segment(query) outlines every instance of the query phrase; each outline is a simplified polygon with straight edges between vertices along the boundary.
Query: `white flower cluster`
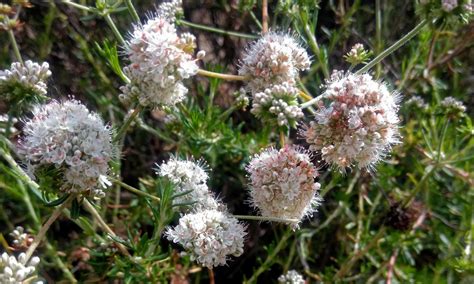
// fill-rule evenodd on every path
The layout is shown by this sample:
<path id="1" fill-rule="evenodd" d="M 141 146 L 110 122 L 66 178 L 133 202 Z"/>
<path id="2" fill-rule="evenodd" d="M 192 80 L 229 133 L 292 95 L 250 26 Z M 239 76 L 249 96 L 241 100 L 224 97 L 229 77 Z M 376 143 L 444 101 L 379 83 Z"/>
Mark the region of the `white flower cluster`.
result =
<path id="1" fill-rule="evenodd" d="M 205 210 L 216 210 L 219 208 L 219 204 L 207 186 L 207 182 L 209 177 L 206 171 L 197 163 L 187 160 L 180 160 L 174 157 L 167 162 L 159 166 L 157 174 L 163 177 L 167 177 L 175 186 L 176 194 L 188 193 L 174 199 L 175 202 L 180 204 L 196 202 L 189 208 L 193 209 L 184 211 L 193 211 L 195 212 Z"/>
<path id="2" fill-rule="evenodd" d="M 289 124 L 294 127 L 296 125 L 295 119 L 302 117 L 302 112 L 298 105 L 297 100 L 298 91 L 296 88 L 296 84 L 299 72 L 309 69 L 311 63 L 308 55 L 305 49 L 301 47 L 293 37 L 287 34 L 271 32 L 266 34 L 248 47 L 240 62 L 239 74 L 248 78 L 247 90 L 251 93 L 253 98 L 252 107 L 252 112 L 258 117 L 262 118 L 265 122 L 276 121 L 279 126 L 283 126 Z"/>
<path id="3" fill-rule="evenodd" d="M 405 104 L 411 106 L 413 106 L 419 109 L 423 110 L 427 110 L 429 107 L 423 99 L 419 96 L 412 96 L 411 98 L 407 100 Z"/>
<path id="4" fill-rule="evenodd" d="M 458 0 L 442 0 L 442 9 L 447 12 L 450 12 L 458 6 Z"/>
<path id="5" fill-rule="evenodd" d="M 298 272 L 294 270 L 291 270 L 286 273 L 287 274 L 282 275 L 278 278 L 278 282 L 280 283 L 289 284 L 304 284 L 305 282 L 305 281 L 302 276 Z"/>
<path id="6" fill-rule="evenodd" d="M 164 2 L 159 5 L 157 10 L 157 15 L 160 17 L 165 18 L 170 20 L 171 22 L 175 20 L 176 16 L 183 13 L 182 4 L 182 0 L 173 0 L 169 2 Z"/>
<path id="7" fill-rule="evenodd" d="M 175 25 L 166 17 L 167 11 L 159 13 L 154 17 L 150 19 L 143 25 L 136 25 L 126 46 L 126 54 L 129 56 L 130 64 L 124 68 L 124 73 L 132 82 L 121 88 L 122 93 L 119 97 L 126 102 L 134 99 L 138 99 L 139 103 L 145 106 L 150 105 L 161 105 L 168 106 L 173 105 L 183 100 L 188 89 L 183 85 L 182 81 L 196 74 L 198 70 L 198 65 L 193 57 L 193 53 L 196 46 L 194 36 L 188 33 L 178 35 Z M 203 52 L 198 52 L 199 59 L 204 56 Z"/>
<path id="8" fill-rule="evenodd" d="M 344 56 L 345 60 L 353 65 L 356 65 L 365 62 L 369 58 L 370 54 L 364 47 L 363 44 L 358 43 L 353 46 L 352 47 L 350 51 Z"/>
<path id="9" fill-rule="evenodd" d="M 320 188 L 320 184 L 314 181 L 318 174 L 317 170 L 310 160 L 310 156 L 302 148 L 295 146 L 286 146 L 279 150 L 271 148 L 267 149 L 252 158 L 246 169 L 249 175 L 250 181 L 250 189 L 251 203 L 260 210 L 262 216 L 269 217 L 276 217 L 286 219 L 296 219 L 300 220 L 304 217 L 312 214 L 319 203 L 321 199 L 317 193 Z"/>
<path id="10" fill-rule="evenodd" d="M 55 101 L 43 106 L 36 107 L 33 111 L 33 117 L 25 122 L 24 135 L 20 142 L 20 151 L 24 156 L 30 171 L 34 173 L 38 167 L 51 165 L 63 171 L 65 181 L 61 189 L 67 192 L 87 192 L 96 197 L 101 197 L 105 194 L 98 186 L 103 180 L 109 169 L 108 163 L 114 158 L 116 151 L 112 143 L 111 130 L 97 114 L 91 112 L 77 100 L 69 100 L 62 103 Z"/>
<path id="11" fill-rule="evenodd" d="M 18 256 L 18 260 L 15 256 L 11 256 L 6 253 L 3 253 L 0 258 L 0 283 L 5 284 L 21 284 L 28 277 L 35 272 L 35 268 L 41 260 L 37 257 L 32 257 L 28 264 L 26 262 L 26 254 L 22 253 Z"/>
<path id="12" fill-rule="evenodd" d="M 0 70 L 0 91 L 7 87 L 10 88 L 16 85 L 19 85 L 26 89 L 32 90 L 35 94 L 40 95 L 46 95 L 47 91 L 47 87 L 46 83 L 47 79 L 51 76 L 51 72 L 49 69 L 49 65 L 46 61 L 41 64 L 27 60 L 24 64 L 17 62 L 12 63 L 10 69 Z"/>
<path id="13" fill-rule="evenodd" d="M 274 85 L 264 90 L 265 91 L 253 94 L 253 102 L 251 111 L 255 116 L 260 118 L 265 122 L 272 122 L 276 116 L 277 122 L 279 126 L 283 126 L 287 125 L 296 126 L 297 119 L 303 118 L 303 113 L 298 104 L 297 98 L 299 90 L 286 82 L 279 85 Z"/>
<path id="14" fill-rule="evenodd" d="M 293 37 L 287 34 L 271 32 L 266 34 L 248 47 L 240 63 L 239 74 L 245 76 L 249 77 L 248 87 L 252 93 L 260 92 L 271 86 L 284 83 L 284 82 L 295 86 L 299 71 L 303 71 L 309 69 L 311 63 L 308 55 L 305 49 L 301 47 Z"/>
<path id="15" fill-rule="evenodd" d="M 466 110 L 466 108 L 462 102 L 452 97 L 445 97 L 441 102 L 441 107 L 445 109 L 449 112 L 456 113 L 464 113 Z"/>
<path id="16" fill-rule="evenodd" d="M 33 238 L 28 235 L 25 231 L 23 227 L 19 226 L 17 226 L 10 234 L 10 235 L 13 239 L 12 243 L 13 243 L 14 246 L 27 246 L 28 244 L 29 243 L 33 241 Z"/>
<path id="17" fill-rule="evenodd" d="M 397 94 L 391 93 L 383 83 L 376 81 L 368 74 L 358 75 L 349 73 L 335 72 L 327 83 L 325 92 L 318 103 L 318 109 L 315 115 L 315 120 L 307 127 L 300 132 L 310 146 L 310 150 L 320 152 L 326 162 L 337 167 L 343 172 L 346 168 L 357 164 L 359 168 L 370 168 L 384 156 L 387 151 L 391 149 L 392 144 L 398 143 L 398 129 L 399 119 L 397 115 L 399 98 Z M 326 106 L 323 101 L 329 102 Z"/>
<path id="18" fill-rule="evenodd" d="M 176 227 L 168 229 L 166 233 L 167 238 L 175 243 L 180 243 L 186 250 L 193 261 L 195 260 L 199 263 L 209 268 L 221 265 L 225 265 L 229 255 L 236 256 L 240 256 L 243 252 L 244 238 L 246 233 L 243 225 L 239 223 L 237 219 L 224 212 L 213 210 L 207 210 L 192 214 L 188 214 L 179 219 L 179 223 Z"/>
<path id="19" fill-rule="evenodd" d="M 11 123 L 12 124 L 8 125 L 9 118 L 8 115 L 4 114 L 0 114 L 0 133 L 3 134 L 7 132 L 7 127 L 9 126 L 8 132 L 10 133 L 14 133 L 18 130 L 14 127 L 14 124 L 18 122 L 18 120 L 17 118 L 13 118 L 11 119 Z"/>

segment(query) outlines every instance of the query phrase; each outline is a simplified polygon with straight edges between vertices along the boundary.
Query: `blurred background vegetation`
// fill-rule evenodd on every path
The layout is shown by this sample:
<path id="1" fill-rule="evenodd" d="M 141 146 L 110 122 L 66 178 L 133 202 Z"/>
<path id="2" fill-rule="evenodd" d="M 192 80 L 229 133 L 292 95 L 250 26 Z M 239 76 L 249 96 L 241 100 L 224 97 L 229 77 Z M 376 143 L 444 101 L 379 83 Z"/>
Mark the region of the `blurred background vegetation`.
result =
<path id="1" fill-rule="evenodd" d="M 403 143 L 396 147 L 386 162 L 378 165 L 375 174 L 354 170 L 344 175 L 329 171 L 322 165 L 320 180 L 324 201 L 317 214 L 294 232 L 279 224 L 249 222 L 249 232 L 244 255 L 215 270 L 217 283 L 240 283 L 258 272 L 258 283 L 273 283 L 280 274 L 290 269 L 299 270 L 310 282 L 394 283 L 474 283 L 474 128 L 472 124 L 474 100 L 474 23 L 443 26 L 427 26 L 413 39 L 372 69 L 376 77 L 387 82 L 402 95 L 404 103 L 416 95 L 424 99 L 430 107 L 418 109 L 405 103 L 401 110 Z M 198 77 L 188 81 L 189 99 L 175 109 L 146 111 L 127 134 L 120 169 L 124 182 L 159 195 L 158 190 L 150 185 L 155 177 L 154 165 L 169 158 L 172 153 L 206 160 L 211 174 L 211 187 L 236 215 L 253 212 L 247 203 L 245 166 L 252 154 L 269 145 L 276 145 L 277 137 L 270 126 L 262 124 L 236 102 L 233 94 L 242 84 Z M 19 15 L 20 24 L 15 30 L 15 36 L 24 59 L 49 62 L 53 74 L 48 84 L 50 97 L 60 99 L 73 96 L 97 112 L 112 125 L 121 124 L 128 110 L 117 100 L 121 83 L 99 51 L 106 39 L 114 46 L 115 40 L 104 19 L 56 1 L 31 1 L 32 7 L 23 9 Z M 349 69 L 343 57 L 356 42 L 378 54 L 422 21 L 417 1 L 354 0 L 309 1 L 269 0 L 270 28 L 281 32 L 291 30 L 307 47 L 313 59 L 313 66 L 301 79 L 309 94 L 317 97 L 328 71 Z M 110 279 L 132 283 L 160 282 L 195 283 L 209 281 L 208 272 L 194 265 L 185 257 L 179 257 L 178 248 L 162 240 L 163 257 L 140 265 L 117 255 L 112 241 L 95 232 L 95 223 L 85 216 L 73 221 L 64 216 L 53 226 L 38 253 L 42 256 L 39 273 L 48 283 L 71 282 L 73 278 L 90 283 L 106 282 Z M 33 234 L 51 210 L 42 204 L 38 194 L 19 179 L 7 160 L 0 158 L 0 240 L 3 247 L 14 226 L 21 225 Z M 260 31 L 261 0 L 220 1 L 184 0 L 184 20 L 225 30 L 257 35 Z M 102 214 L 117 234 L 139 246 L 153 231 L 153 214 L 145 199 L 113 188 L 102 202 Z M 239 57 L 250 40 L 190 27 L 182 22 L 179 30 L 192 32 L 197 38 L 198 50 L 206 50 L 205 69 L 235 74 Z M 8 68 L 14 57 L 6 32 L 0 31 L 0 69 Z M 118 9 L 111 15 L 124 36 L 131 30 L 132 19 L 126 9 Z M 466 114 L 450 113 L 439 106 L 446 96 L 455 97 L 467 106 Z M 142 19 L 159 3 L 152 1 L 133 1 Z M 21 133 L 21 121 L 15 125 L 19 130 L 7 137 L 14 143 Z M 304 144 L 293 130 L 290 134 L 293 143 Z M 0 104 L 0 113 L 5 113 L 11 106 Z M 94 6 L 95 1 L 77 1 L 83 5 Z M 6 142 L 2 140 L 1 151 L 9 151 Z M 317 39 L 317 48 L 308 39 L 313 36 Z M 308 112 L 305 121 L 312 119 Z"/>

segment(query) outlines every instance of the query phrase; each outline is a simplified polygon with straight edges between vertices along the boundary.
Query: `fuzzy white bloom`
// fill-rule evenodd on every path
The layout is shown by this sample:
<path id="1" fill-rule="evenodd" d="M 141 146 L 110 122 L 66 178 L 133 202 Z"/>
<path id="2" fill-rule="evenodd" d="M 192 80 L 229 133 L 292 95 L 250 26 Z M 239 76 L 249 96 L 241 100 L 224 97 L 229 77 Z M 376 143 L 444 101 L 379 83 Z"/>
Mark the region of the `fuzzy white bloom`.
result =
<path id="1" fill-rule="evenodd" d="M 195 259 L 198 263 L 209 268 L 221 265 L 225 265 L 229 256 L 239 256 L 243 253 L 244 239 L 246 234 L 244 226 L 235 218 L 223 212 L 215 210 L 207 210 L 196 213 L 185 215 L 179 219 L 179 223 L 176 227 L 168 229 L 165 234 L 170 241 L 181 244 L 194 262 Z"/>
<path id="2" fill-rule="evenodd" d="M 441 102 L 441 107 L 451 112 L 458 113 L 464 113 L 466 110 L 466 108 L 462 102 L 452 97 L 445 97 Z"/>
<path id="3" fill-rule="evenodd" d="M 150 105 L 163 105 L 168 106 L 173 105 L 183 100 L 188 90 L 183 84 L 182 81 L 196 74 L 198 70 L 198 65 L 193 57 L 193 53 L 196 46 L 194 36 L 188 33 L 178 35 L 175 25 L 166 18 L 159 14 L 150 19 L 143 25 L 136 25 L 126 46 L 126 53 L 130 59 L 130 64 L 124 68 L 124 73 L 132 82 L 121 88 L 122 93 L 119 97 L 126 102 L 134 99 L 138 99 L 139 103 L 145 106 Z"/>
<path id="4" fill-rule="evenodd" d="M 291 270 L 286 273 L 287 274 L 282 275 L 278 278 L 278 282 L 280 283 L 289 284 L 304 284 L 305 282 L 305 281 L 302 276 L 298 272 L 294 270 Z"/>
<path id="5" fill-rule="evenodd" d="M 12 87 L 17 84 L 23 87 L 23 88 L 32 90 L 35 93 L 39 95 L 46 95 L 47 91 L 47 87 L 46 82 L 51 73 L 49 69 L 49 65 L 46 61 L 41 64 L 27 60 L 24 64 L 17 62 L 12 63 L 10 69 L 0 70 L 0 90 L 1 90 L 7 87 Z"/>
<path id="6" fill-rule="evenodd" d="M 398 94 L 391 93 L 384 83 L 376 81 L 368 74 L 358 75 L 349 73 L 335 72 L 327 83 L 325 93 L 321 96 L 315 118 L 306 129 L 301 130 L 302 135 L 310 145 L 310 150 L 320 152 L 327 163 L 337 167 L 343 172 L 346 168 L 357 164 L 359 168 L 372 168 L 375 163 L 382 159 L 395 143 L 399 143 L 399 134 L 398 129 L 399 119 L 397 115 L 399 99 Z"/>
<path id="7" fill-rule="evenodd" d="M 413 96 L 405 102 L 406 105 L 410 105 L 422 110 L 427 110 L 429 106 L 426 103 L 420 96 Z"/>
<path id="8" fill-rule="evenodd" d="M 253 96 L 252 107 L 251 112 L 265 122 L 272 122 L 276 121 L 279 126 L 287 126 L 295 127 L 297 120 L 303 117 L 303 113 L 298 104 L 297 98 L 299 90 L 286 82 L 280 85 L 274 85 L 266 89 L 262 92 L 254 93 Z"/>
<path id="9" fill-rule="evenodd" d="M 442 0 L 442 9 L 447 12 L 450 12 L 458 6 L 458 0 Z"/>
<path id="10" fill-rule="evenodd" d="M 248 84 L 248 88 L 251 93 L 261 92 L 274 85 L 285 83 L 295 85 L 299 71 L 303 71 L 309 69 L 311 63 L 308 55 L 305 49 L 301 47 L 299 43 L 289 34 L 271 32 L 266 34 L 261 38 L 250 45 L 245 52 L 240 62 L 239 75 L 248 76 L 250 80 Z"/>
<path id="11" fill-rule="evenodd" d="M 309 154 L 305 152 L 303 148 L 295 146 L 286 146 L 279 150 L 271 148 L 265 150 L 259 154 L 254 156 L 246 168 L 250 179 L 250 189 L 251 203 L 261 212 L 262 216 L 289 219 L 296 219 L 300 220 L 306 216 L 311 215 L 319 204 L 321 200 L 317 192 L 320 188 L 320 184 L 314 181 L 318 174 L 317 170 L 310 160 Z"/>
<path id="12" fill-rule="evenodd" d="M 187 160 L 180 160 L 174 157 L 167 162 L 159 166 L 157 173 L 159 176 L 166 177 L 175 185 L 176 194 L 187 193 L 174 199 L 174 202 L 179 204 L 196 202 L 191 206 L 192 210 L 184 210 L 187 211 L 193 211 L 195 212 L 204 210 L 219 209 L 219 204 L 211 192 L 208 188 L 207 183 L 209 176 L 202 166 L 197 163 Z"/>
<path id="13" fill-rule="evenodd" d="M 36 107 L 33 111 L 33 117 L 25 122 L 24 135 L 20 142 L 20 151 L 24 156 L 30 171 L 34 173 L 40 166 L 52 166 L 61 170 L 64 175 L 64 183 L 61 189 L 67 192 L 87 192 L 96 197 L 101 197 L 105 194 L 99 187 L 99 183 L 106 184 L 103 180 L 109 170 L 108 163 L 115 157 L 116 149 L 112 142 L 111 130 L 96 113 L 91 112 L 77 100 L 61 102 L 54 101 L 46 105 Z"/>
<path id="14" fill-rule="evenodd" d="M 157 15 L 163 18 L 169 19 L 172 23 L 175 19 L 177 14 L 181 14 L 183 13 L 182 4 L 182 0 L 173 0 L 169 2 L 164 2 L 159 5 L 157 11 Z"/>
<path id="15" fill-rule="evenodd" d="M 6 252 L 1 255 L 0 260 L 0 283 L 5 284 L 20 284 L 35 272 L 36 267 L 41 260 L 37 257 L 32 257 L 30 261 L 26 264 L 26 254 L 22 253 L 17 257 L 8 255 Z"/>

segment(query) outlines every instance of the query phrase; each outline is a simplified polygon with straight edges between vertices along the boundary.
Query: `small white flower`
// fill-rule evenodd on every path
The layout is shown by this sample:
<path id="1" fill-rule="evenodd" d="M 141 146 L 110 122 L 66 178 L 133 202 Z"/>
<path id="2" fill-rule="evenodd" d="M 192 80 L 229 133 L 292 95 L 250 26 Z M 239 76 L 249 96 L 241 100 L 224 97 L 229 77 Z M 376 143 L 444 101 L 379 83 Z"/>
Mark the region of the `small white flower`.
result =
<path id="1" fill-rule="evenodd" d="M 14 126 L 14 124 L 18 122 L 18 119 L 13 117 L 11 120 L 10 125 L 8 124 L 9 118 L 9 116 L 5 114 L 0 114 L 0 133 L 3 134 L 6 132 L 8 126 L 11 128 L 7 131 L 10 133 L 14 133 L 18 131 Z"/>
<path id="2" fill-rule="evenodd" d="M 102 119 L 96 114 L 91 112 L 77 100 L 70 100 L 62 103 L 54 101 L 46 105 L 34 107 L 33 117 L 25 122 L 24 135 L 20 142 L 20 153 L 23 154 L 30 171 L 34 173 L 37 168 L 43 166 L 53 166 L 63 171 L 64 177 L 64 183 L 61 189 L 67 192 L 85 192 L 90 191 L 95 195 L 102 197 L 103 193 L 100 189 L 99 184 L 106 185 L 102 176 L 106 176 L 109 170 L 108 164 L 116 155 L 116 149 L 112 143 L 112 139 L 110 127 L 105 125 Z"/>
<path id="3" fill-rule="evenodd" d="M 8 255 L 6 252 L 1 255 L 0 260 L 0 283 L 5 284 L 20 284 L 34 273 L 37 265 L 39 264 L 40 260 L 38 257 L 32 257 L 28 264 L 26 262 L 26 254 L 22 253 L 17 257 Z"/>
<path id="4" fill-rule="evenodd" d="M 244 239 L 246 234 L 244 226 L 239 223 L 237 219 L 225 213 L 215 210 L 207 210 L 192 214 L 187 214 L 180 218 L 179 223 L 176 227 L 168 229 L 165 234 L 170 241 L 181 244 L 194 262 L 195 259 L 198 263 L 209 268 L 221 265 L 225 265 L 229 256 L 239 256 L 243 253 Z"/>
<path id="5" fill-rule="evenodd" d="M 298 119 L 303 118 L 303 113 L 298 104 L 297 98 L 299 90 L 286 82 L 280 85 L 274 85 L 264 90 L 265 91 L 253 94 L 252 108 L 251 112 L 265 122 L 275 122 L 279 126 L 295 127 Z"/>
<path id="6" fill-rule="evenodd" d="M 299 72 L 309 69 L 311 63 L 308 55 L 305 49 L 301 47 L 295 39 L 291 35 L 280 33 L 271 32 L 266 34 L 248 47 L 240 62 L 239 74 L 245 76 L 249 77 L 248 89 L 253 93 L 261 92 L 274 85 L 286 83 L 290 85 L 295 85 Z"/>
<path id="7" fill-rule="evenodd" d="M 137 98 L 139 103 L 145 106 L 150 105 L 157 105 L 170 106 L 182 101 L 187 93 L 187 88 L 183 85 L 182 81 L 196 74 L 198 70 L 196 59 L 193 58 L 193 53 L 196 46 L 194 36 L 188 33 L 178 35 L 175 25 L 168 17 L 174 8 L 169 8 L 179 1 L 175 1 L 170 4 L 166 11 L 158 11 L 156 15 L 148 20 L 144 25 L 139 24 L 135 25 L 134 29 L 126 46 L 126 53 L 130 59 L 130 64 L 124 68 L 124 73 L 132 82 L 121 88 L 122 93 L 119 97 L 126 102 Z"/>
<path id="8" fill-rule="evenodd" d="M 179 204 L 192 203 L 191 207 L 193 212 L 214 209 L 218 209 L 220 206 L 207 185 L 207 181 L 209 177 L 206 171 L 197 163 L 187 160 L 180 160 L 174 156 L 169 161 L 159 166 L 158 167 L 157 175 L 168 178 L 175 186 L 175 190 L 176 194 L 190 192 L 174 199 L 174 202 Z"/>
<path id="9" fill-rule="evenodd" d="M 420 96 L 413 96 L 405 102 L 406 105 L 413 106 L 421 110 L 427 110 L 429 106 L 428 105 Z"/>
<path id="10" fill-rule="evenodd" d="M 250 179 L 250 189 L 251 203 L 261 212 L 262 216 L 271 217 L 276 217 L 286 219 L 296 219 L 300 220 L 306 216 L 311 215 L 315 210 L 321 199 L 317 193 L 320 188 L 320 184 L 314 181 L 318 173 L 309 156 L 302 148 L 294 146 L 286 146 L 282 149 L 278 150 L 271 148 L 265 150 L 259 154 L 254 156 L 246 168 Z"/>
<path id="11" fill-rule="evenodd" d="M 442 0 L 442 9 L 447 12 L 450 12 L 458 6 L 458 0 Z"/>
<path id="12" fill-rule="evenodd" d="M 2 90 L 7 86 L 11 86 L 15 84 L 22 85 L 25 89 L 30 89 L 39 95 L 46 95 L 47 91 L 47 87 L 46 83 L 47 79 L 51 76 L 51 72 L 49 69 L 49 65 L 46 61 L 41 64 L 27 60 L 24 64 L 17 62 L 12 63 L 10 69 L 0 70 L 0 90 Z"/>
<path id="13" fill-rule="evenodd" d="M 165 18 L 173 22 L 175 21 L 177 15 L 179 14 L 183 14 L 182 4 L 182 0 L 171 0 L 173 1 L 165 2 L 161 3 L 158 7 L 157 11 L 157 15 L 161 17 Z"/>
<path id="14" fill-rule="evenodd" d="M 441 102 L 441 107 L 447 111 L 453 113 L 464 113 L 466 110 L 466 108 L 462 102 L 452 97 L 445 97 Z"/>
<path id="15" fill-rule="evenodd" d="M 286 273 L 287 274 L 282 275 L 278 278 L 278 282 L 280 283 L 287 284 L 304 284 L 305 282 L 305 281 L 302 276 L 298 272 L 294 270 L 291 270 Z"/>
<path id="16" fill-rule="evenodd" d="M 317 105 L 318 109 L 315 115 L 315 119 L 300 133 L 310 145 L 310 150 L 320 152 L 327 163 L 337 167 L 342 171 L 356 164 L 360 168 L 370 168 L 385 156 L 393 144 L 399 143 L 398 125 L 399 121 L 397 114 L 399 107 L 399 99 L 398 95 L 390 92 L 384 83 L 376 81 L 368 74 L 358 75 L 349 73 L 335 72 L 327 83 L 325 91 Z"/>

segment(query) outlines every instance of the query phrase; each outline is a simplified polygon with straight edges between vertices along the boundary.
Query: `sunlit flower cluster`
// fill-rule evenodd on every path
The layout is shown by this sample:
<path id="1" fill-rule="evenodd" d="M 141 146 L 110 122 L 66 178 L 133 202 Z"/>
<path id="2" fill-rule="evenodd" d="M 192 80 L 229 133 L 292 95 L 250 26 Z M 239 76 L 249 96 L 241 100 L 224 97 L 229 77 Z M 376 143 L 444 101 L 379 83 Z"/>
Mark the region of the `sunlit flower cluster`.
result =
<path id="1" fill-rule="evenodd" d="M 218 201 L 214 197 L 212 193 L 208 188 L 207 183 L 209 176 L 202 166 L 195 162 L 187 160 L 183 160 L 173 157 L 167 162 L 159 166 L 157 174 L 170 180 L 175 186 L 175 190 L 176 194 L 184 194 L 174 199 L 174 202 L 180 204 L 189 204 L 193 203 L 190 207 L 183 207 L 193 209 L 184 211 L 193 211 L 195 212 L 205 210 L 218 209 L 219 205 Z"/>
<path id="2" fill-rule="evenodd" d="M 270 122 L 270 123 L 276 119 L 278 125 L 281 126 L 289 125 L 295 127 L 298 119 L 303 118 L 303 113 L 300 107 L 299 107 L 297 98 L 299 90 L 286 82 L 280 85 L 274 85 L 264 90 L 265 91 L 253 94 L 253 102 L 251 112 L 256 116 L 266 122 Z"/>
<path id="3" fill-rule="evenodd" d="M 287 284 L 304 284 L 305 282 L 305 281 L 301 274 L 294 270 L 290 270 L 285 274 L 281 275 L 278 279 L 279 284 L 280 283 Z"/>
<path id="4" fill-rule="evenodd" d="M 419 96 L 413 96 L 405 102 L 405 105 L 412 106 L 421 110 L 427 110 L 429 106 L 428 105 L 424 100 L 424 99 Z"/>
<path id="5" fill-rule="evenodd" d="M 198 70 L 198 66 L 193 55 L 196 45 L 194 36 L 188 33 L 178 34 L 175 26 L 171 20 L 167 18 L 169 13 L 174 12 L 172 2 L 169 7 L 164 11 L 158 11 L 157 15 L 151 18 L 143 25 L 139 24 L 135 25 L 134 29 L 126 46 L 126 53 L 130 59 L 130 64 L 124 68 L 124 74 L 129 78 L 131 82 L 121 88 L 122 93 L 119 97 L 126 102 L 132 100 L 137 99 L 139 103 L 145 106 L 150 105 L 159 105 L 168 106 L 173 105 L 183 100 L 187 91 L 182 81 L 196 74 Z M 203 52 L 198 52 L 199 59 L 204 56 Z"/>
<path id="6" fill-rule="evenodd" d="M 441 102 L 441 107 L 450 113 L 464 113 L 466 110 L 466 108 L 462 102 L 452 97 L 445 97 Z"/>
<path id="7" fill-rule="evenodd" d="M 20 151 L 24 156 L 28 168 L 33 174 L 40 166 L 53 166 L 57 169 L 61 170 L 64 176 L 64 183 L 61 189 L 67 192 L 75 192 L 88 193 L 96 197 L 102 197 L 104 194 L 98 184 L 103 181 L 109 170 L 109 163 L 114 156 L 116 152 L 112 142 L 110 127 L 105 125 L 102 119 L 96 114 L 91 112 L 77 100 L 71 100 L 63 102 L 54 101 L 46 105 L 36 107 L 33 111 L 33 117 L 25 122 L 24 135 L 20 142 Z"/>
<path id="8" fill-rule="evenodd" d="M 37 257 L 32 257 L 27 264 L 26 253 L 21 253 L 18 258 L 5 252 L 1 255 L 0 260 L 0 283 L 5 284 L 20 284 L 35 272 L 36 267 L 41 260 Z"/>
<path id="9" fill-rule="evenodd" d="M 178 14 L 182 14 L 183 13 L 182 4 L 182 0 L 172 0 L 168 2 L 164 2 L 159 5 L 157 11 L 157 15 L 160 17 L 165 18 L 173 22 Z"/>
<path id="10" fill-rule="evenodd" d="M 12 242 L 14 247 L 27 247 L 33 240 L 33 238 L 28 235 L 25 231 L 23 227 L 19 226 L 17 226 L 10 234 L 10 235 L 13 239 Z"/>
<path id="11" fill-rule="evenodd" d="M 397 115 L 399 98 L 397 94 L 390 92 L 384 83 L 376 81 L 368 74 L 358 75 L 349 73 L 335 72 L 327 83 L 325 92 L 318 103 L 315 118 L 301 133 L 310 146 L 310 150 L 320 152 L 324 161 L 344 171 L 346 167 L 350 167 L 356 164 L 360 168 L 370 168 L 388 152 L 393 144 L 398 143 L 398 129 L 399 119 Z"/>
<path id="12" fill-rule="evenodd" d="M 213 210 L 206 210 L 200 212 L 186 215 L 180 218 L 179 223 L 176 227 L 168 229 L 166 233 L 167 238 L 172 242 L 181 244 L 190 256 L 191 260 L 195 260 L 199 263 L 209 268 L 221 265 L 225 265 L 230 255 L 235 256 L 240 256 L 243 252 L 245 232 L 245 227 L 239 223 L 237 219 L 224 212 Z"/>
<path id="13" fill-rule="evenodd" d="M 262 216 L 269 217 L 276 217 L 286 219 L 295 219 L 299 220 L 307 215 L 311 215 L 321 200 L 317 192 L 320 188 L 320 184 L 314 181 L 318 174 L 317 170 L 312 163 L 309 155 L 301 148 L 294 146 L 286 146 L 279 150 L 271 148 L 266 150 L 255 156 L 254 156 L 246 168 L 250 179 L 250 189 L 251 203 L 261 212 Z"/>

